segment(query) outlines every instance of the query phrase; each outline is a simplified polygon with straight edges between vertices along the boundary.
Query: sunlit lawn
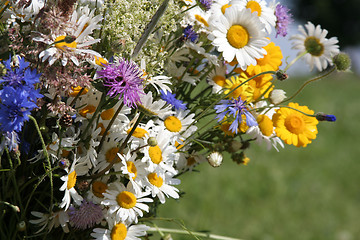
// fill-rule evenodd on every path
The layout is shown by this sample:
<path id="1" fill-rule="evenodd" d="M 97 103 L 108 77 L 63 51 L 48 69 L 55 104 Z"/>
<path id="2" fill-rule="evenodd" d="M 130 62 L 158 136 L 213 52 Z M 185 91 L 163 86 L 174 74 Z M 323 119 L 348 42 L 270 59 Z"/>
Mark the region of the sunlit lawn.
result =
<path id="1" fill-rule="evenodd" d="M 286 240 L 307 239 L 333 239 L 350 240 L 360 239 L 360 120 L 360 79 L 348 74 L 336 74 L 334 78 L 322 80 L 306 87 L 302 94 L 295 99 L 301 105 L 307 105 L 316 112 L 323 112 L 337 115 L 337 123 L 322 122 L 318 127 L 319 133 L 317 139 L 306 148 L 299 148 L 287 146 L 278 153 L 273 149 L 268 152 L 264 146 L 252 145 L 247 155 L 252 159 L 248 166 L 239 166 L 227 159 L 222 166 L 216 169 L 204 164 L 197 168 L 200 172 L 187 173 L 181 177 L 182 183 L 179 188 L 186 193 L 180 201 L 170 200 L 164 205 L 159 208 L 159 217 L 182 219 L 188 228 L 195 231 L 209 230 L 211 233 L 244 239 L 282 239 Z M 305 79 L 290 79 L 280 85 L 290 95 Z M 177 224 L 158 221 L 158 225 L 173 228 L 178 228 Z M 191 239 L 191 237 L 180 235 L 172 235 L 174 239 Z"/>

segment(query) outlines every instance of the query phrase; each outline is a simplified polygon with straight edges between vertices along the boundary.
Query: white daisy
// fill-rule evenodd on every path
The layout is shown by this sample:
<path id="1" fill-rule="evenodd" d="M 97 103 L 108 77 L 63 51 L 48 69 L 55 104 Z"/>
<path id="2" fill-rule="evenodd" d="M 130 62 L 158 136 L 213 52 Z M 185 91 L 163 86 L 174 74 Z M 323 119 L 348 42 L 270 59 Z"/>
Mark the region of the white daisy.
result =
<path id="1" fill-rule="evenodd" d="M 61 203 L 60 203 L 59 207 L 64 209 L 66 211 L 70 205 L 71 201 L 72 198 L 76 204 L 80 205 L 82 200 L 83 200 L 82 196 L 78 194 L 75 188 L 77 178 L 78 174 L 79 176 L 83 175 L 87 173 L 88 169 L 86 166 L 81 165 L 77 165 L 77 160 L 74 156 L 74 160 L 70 168 L 71 169 L 66 168 L 67 175 L 61 177 L 60 179 L 64 182 L 62 186 L 61 186 L 59 190 L 64 192 L 64 196 Z"/>
<path id="2" fill-rule="evenodd" d="M 82 153 L 80 156 L 79 162 L 82 163 L 86 164 L 89 169 L 92 167 L 96 167 L 97 163 L 97 154 L 96 147 L 101 143 L 95 139 L 99 136 L 99 135 L 101 131 L 101 128 L 98 128 L 92 132 L 90 140 L 87 143 L 86 147 L 84 146 L 83 145 L 81 149 Z"/>
<path id="3" fill-rule="evenodd" d="M 138 220 L 138 216 L 143 217 L 143 211 L 148 212 L 150 207 L 144 203 L 153 202 L 152 198 L 147 198 L 144 196 L 149 195 L 149 192 L 136 193 L 131 183 L 128 184 L 126 188 L 121 182 L 115 182 L 111 184 L 116 190 L 111 190 L 107 189 L 105 193 L 103 193 L 104 197 L 102 204 L 109 207 L 109 215 L 115 215 L 116 221 L 120 221 L 137 222 Z"/>
<path id="4" fill-rule="evenodd" d="M 211 34 L 207 37 L 212 41 L 212 45 L 216 46 L 218 51 L 221 52 L 224 58 L 228 63 L 236 59 L 240 67 L 244 70 L 250 65 L 257 65 L 256 59 L 262 58 L 266 54 L 266 50 L 262 48 L 271 42 L 265 37 L 265 33 L 263 30 L 264 26 L 259 19 L 256 13 L 252 13 L 250 9 L 244 9 L 240 11 L 236 6 L 227 9 L 224 15 L 219 16 L 218 20 L 211 21 L 210 26 L 212 30 Z"/>
<path id="5" fill-rule="evenodd" d="M 190 9 L 185 12 L 185 16 L 181 23 L 182 26 L 185 27 L 189 25 L 194 26 L 196 25 L 200 27 L 199 31 L 207 33 L 208 31 L 209 24 L 208 22 L 210 15 L 211 17 L 211 12 L 202 10 L 199 6 L 188 8 Z"/>
<path id="6" fill-rule="evenodd" d="M 299 55 L 307 52 L 304 57 L 306 61 L 310 66 L 312 70 L 314 66 L 320 71 L 325 69 L 329 66 L 333 65 L 332 59 L 335 55 L 339 53 L 339 46 L 337 45 L 338 41 L 336 37 L 333 37 L 329 39 L 325 38 L 328 32 L 329 31 L 321 29 L 320 25 L 315 26 L 309 21 L 306 25 L 305 23 L 306 31 L 303 26 L 299 25 L 298 29 L 301 34 L 297 34 L 290 37 L 291 40 L 293 40 L 293 48 L 299 51 Z"/>
<path id="7" fill-rule="evenodd" d="M 167 72 L 174 78 L 179 81 L 181 80 L 182 81 L 187 82 L 193 85 L 197 85 L 195 84 L 200 80 L 198 76 L 191 75 L 189 72 L 186 72 L 186 67 L 183 66 L 177 67 L 175 63 L 174 62 L 170 62 L 166 67 Z M 184 73 L 185 71 L 185 75 Z"/>
<path id="8" fill-rule="evenodd" d="M 149 228 L 148 226 L 144 225 L 132 225 L 128 226 L 127 224 L 120 222 L 118 223 L 117 223 L 113 226 L 109 226 L 109 229 L 98 228 L 94 228 L 92 234 L 91 232 L 91 236 L 95 238 L 95 240 L 115 240 L 119 239 L 124 240 L 138 240 L 142 239 L 139 237 L 145 236 L 146 232 Z"/>
<path id="9" fill-rule="evenodd" d="M 79 58 L 78 60 L 77 55 L 85 56 L 86 55 L 92 55 L 92 60 L 93 56 L 101 57 L 101 55 L 94 50 L 86 49 L 91 45 L 100 41 L 100 39 L 94 39 L 88 35 L 94 31 L 92 30 L 99 28 L 98 22 L 102 20 L 102 16 L 93 16 L 94 10 L 90 12 L 88 7 L 84 7 L 79 9 L 79 13 L 75 11 L 72 16 L 71 21 L 72 27 L 61 33 L 46 35 L 39 33 L 40 37 L 33 38 L 34 41 L 42 42 L 51 46 L 43 51 L 39 54 L 39 58 L 44 62 L 48 60 L 49 64 L 50 65 L 54 64 L 57 60 L 61 58 L 61 63 L 64 67 L 66 65 L 69 59 L 76 65 L 80 65 Z"/>
<path id="10" fill-rule="evenodd" d="M 29 220 L 30 223 L 38 225 L 42 227 L 36 232 L 36 234 L 41 232 L 46 228 L 48 228 L 48 232 L 50 232 L 54 226 L 56 228 L 60 226 L 61 226 L 64 232 L 67 233 L 69 232 L 68 224 L 69 220 L 69 217 L 66 211 L 62 210 L 59 211 L 55 212 L 53 212 L 48 214 L 35 211 L 31 211 L 32 216 L 33 215 L 39 219 Z"/>
<path id="11" fill-rule="evenodd" d="M 156 101 L 153 101 L 153 99 L 152 92 L 150 91 L 146 94 L 144 94 L 140 96 L 141 100 L 141 104 L 138 104 L 138 108 L 147 114 L 161 117 L 171 112 L 171 106 L 168 106 L 166 102 L 165 101 L 160 99 Z"/>
<path id="12" fill-rule="evenodd" d="M 213 152 L 208 155 L 207 159 L 209 163 L 212 167 L 218 167 L 222 164 L 223 158 L 222 154 L 218 152 Z"/>
<path id="13" fill-rule="evenodd" d="M 165 202 L 165 196 L 167 197 L 171 197 L 175 199 L 179 199 L 178 189 L 171 185 L 177 185 L 181 184 L 179 179 L 172 178 L 173 176 L 174 175 L 169 172 L 157 171 L 156 171 L 148 173 L 145 179 L 144 183 L 147 189 L 151 191 L 153 197 L 157 196 L 162 204 L 166 203 Z"/>
<path id="14" fill-rule="evenodd" d="M 241 1 L 231 1 L 231 4 L 233 4 L 233 6 L 238 6 L 241 8 L 239 9 L 246 8 L 251 9 L 251 12 L 256 12 L 261 22 L 264 23 L 266 31 L 270 34 L 272 30 L 273 27 L 275 27 L 276 21 L 276 17 L 273 9 L 267 6 L 267 2 L 263 0 L 243 0 Z"/>
<path id="15" fill-rule="evenodd" d="M 210 72 L 207 78 L 207 80 L 208 84 L 212 86 L 212 93 L 220 93 L 222 90 L 226 82 L 226 77 L 227 67 L 225 64 L 221 63 L 220 65 L 215 67 L 215 69 Z"/>

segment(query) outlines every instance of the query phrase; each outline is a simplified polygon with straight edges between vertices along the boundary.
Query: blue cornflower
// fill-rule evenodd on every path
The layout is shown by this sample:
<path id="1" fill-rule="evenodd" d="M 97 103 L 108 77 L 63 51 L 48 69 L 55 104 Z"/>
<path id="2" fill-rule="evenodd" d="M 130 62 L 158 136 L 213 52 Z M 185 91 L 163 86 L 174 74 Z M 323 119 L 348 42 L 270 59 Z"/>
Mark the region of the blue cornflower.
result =
<path id="1" fill-rule="evenodd" d="M 219 122 L 223 120 L 227 114 L 232 115 L 235 119 L 232 123 L 229 129 L 233 132 L 237 133 L 239 124 L 243 121 L 242 116 L 243 115 L 245 115 L 246 119 L 246 123 L 249 127 L 253 126 L 257 126 L 258 124 L 252 114 L 247 110 L 246 105 L 246 101 L 242 101 L 241 96 L 237 99 L 225 100 L 221 100 L 219 105 L 215 106 L 216 113 L 218 113 L 217 117 L 216 118 Z"/>
<path id="2" fill-rule="evenodd" d="M 317 113 L 316 115 L 316 119 L 319 121 L 325 121 L 334 122 L 336 121 L 336 117 L 335 115 L 331 115 L 322 113 Z"/>
<path id="3" fill-rule="evenodd" d="M 19 132 L 22 127 L 24 122 L 27 121 L 32 110 L 38 106 L 35 103 L 29 99 L 31 95 L 27 91 L 16 89 L 9 86 L 5 86 L 2 90 L 0 94 L 1 103 L 0 108 L 0 130 L 4 132 L 10 132 L 14 131 Z"/>
<path id="4" fill-rule="evenodd" d="M 3 87 L 7 87 L 7 86 L 11 87 L 20 91 L 25 91 L 29 93 L 29 97 L 31 101 L 36 101 L 37 97 L 38 98 L 44 97 L 39 92 L 39 90 L 34 90 L 34 84 L 38 83 L 40 82 L 39 77 L 42 76 L 35 71 L 37 70 L 31 70 L 29 67 L 28 69 L 29 63 L 22 58 L 18 57 L 19 62 L 19 66 L 13 69 L 11 66 L 11 55 L 8 60 L 3 62 L 7 70 L 6 74 L 0 79 L 0 83 Z"/>
<path id="5" fill-rule="evenodd" d="M 171 92 L 166 92 L 166 93 L 161 89 L 160 91 L 161 95 L 160 97 L 169 104 L 171 104 L 176 110 L 181 109 L 186 110 L 187 108 L 185 103 L 184 103 L 180 100 L 176 99 L 176 94 L 171 94 Z"/>
<path id="6" fill-rule="evenodd" d="M 197 40 L 198 36 L 198 34 L 193 30 L 191 25 L 188 25 L 183 31 L 184 37 L 187 41 L 188 38 L 191 42 L 195 42 Z"/>

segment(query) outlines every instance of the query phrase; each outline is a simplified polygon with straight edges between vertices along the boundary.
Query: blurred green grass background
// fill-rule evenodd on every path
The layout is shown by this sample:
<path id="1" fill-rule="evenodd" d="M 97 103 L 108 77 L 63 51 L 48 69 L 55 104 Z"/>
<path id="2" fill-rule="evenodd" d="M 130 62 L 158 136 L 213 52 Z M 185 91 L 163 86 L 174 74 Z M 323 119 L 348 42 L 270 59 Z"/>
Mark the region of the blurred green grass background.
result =
<path id="1" fill-rule="evenodd" d="M 265 145 L 259 146 L 254 143 L 246 153 L 251 160 L 248 166 L 238 165 L 227 158 L 220 167 L 215 169 L 205 163 L 197 167 L 200 172 L 187 173 L 180 177 L 182 183 L 178 188 L 186 194 L 179 200 L 168 199 L 166 204 L 160 206 L 158 216 L 183 220 L 186 226 L 192 231 L 209 231 L 214 234 L 250 240 L 263 239 L 268 240 L 277 239 L 327 239 L 351 240 L 360 239 L 360 136 L 360 97 L 360 77 L 347 73 L 336 73 L 330 77 L 313 83 L 305 88 L 294 100 L 302 105 L 307 105 L 316 112 L 323 112 L 336 115 L 337 119 L 336 123 L 322 122 L 318 125 L 319 133 L 313 143 L 304 148 L 298 148 L 287 145 L 277 153 L 275 149 L 267 151 Z M 276 86 L 285 90 L 289 97 L 307 78 L 291 78 Z M 158 227 L 179 228 L 175 223 L 158 221 Z M 190 236 L 172 234 L 173 239 L 194 239 Z"/>

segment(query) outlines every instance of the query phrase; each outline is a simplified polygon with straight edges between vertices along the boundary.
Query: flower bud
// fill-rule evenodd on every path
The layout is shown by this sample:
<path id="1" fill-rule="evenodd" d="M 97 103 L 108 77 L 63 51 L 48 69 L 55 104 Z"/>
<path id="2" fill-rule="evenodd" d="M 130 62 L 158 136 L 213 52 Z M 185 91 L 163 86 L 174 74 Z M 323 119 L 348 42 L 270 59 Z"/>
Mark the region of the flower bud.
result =
<path id="1" fill-rule="evenodd" d="M 26 230 L 26 225 L 25 221 L 20 221 L 17 225 L 17 227 L 18 231 L 22 232 Z"/>
<path id="2" fill-rule="evenodd" d="M 333 57 L 333 62 L 336 67 L 338 71 L 344 71 L 348 70 L 351 66 L 351 60 L 349 56 L 345 53 L 340 53 Z"/>
<path id="3" fill-rule="evenodd" d="M 250 160 L 251 159 L 247 157 L 244 153 L 245 152 L 243 152 L 236 154 L 232 154 L 232 160 L 238 164 L 240 164 L 247 165 Z"/>
<path id="4" fill-rule="evenodd" d="M 276 105 L 282 102 L 286 97 L 286 92 L 284 90 L 280 89 L 274 89 L 270 94 L 270 100 L 272 104 Z"/>
<path id="5" fill-rule="evenodd" d="M 70 161 L 68 159 L 64 158 L 62 158 L 58 163 L 58 164 L 61 169 L 65 169 L 69 167 L 70 165 Z"/>
<path id="6" fill-rule="evenodd" d="M 287 79 L 288 77 L 288 73 L 287 75 L 284 71 L 280 70 L 276 72 L 276 76 L 278 80 L 283 81 Z"/>
<path id="7" fill-rule="evenodd" d="M 212 167 L 219 167 L 221 165 L 223 158 L 222 154 L 218 152 L 212 152 L 207 158 L 207 159 L 209 163 Z"/>
<path id="8" fill-rule="evenodd" d="M 229 145 L 229 152 L 235 152 L 239 150 L 243 147 L 243 144 L 241 142 L 234 140 L 230 142 Z"/>
<path id="9" fill-rule="evenodd" d="M 148 145 L 152 147 L 156 146 L 157 145 L 157 141 L 155 137 L 150 137 L 147 141 Z"/>
<path id="10" fill-rule="evenodd" d="M 0 64 L 0 77 L 5 76 L 6 75 L 7 71 L 6 67 L 1 63 Z"/>
<path id="11" fill-rule="evenodd" d="M 336 116 L 332 115 L 328 115 L 323 113 L 318 113 L 315 115 L 317 120 L 320 121 L 324 121 L 335 122 L 336 120 Z"/>

